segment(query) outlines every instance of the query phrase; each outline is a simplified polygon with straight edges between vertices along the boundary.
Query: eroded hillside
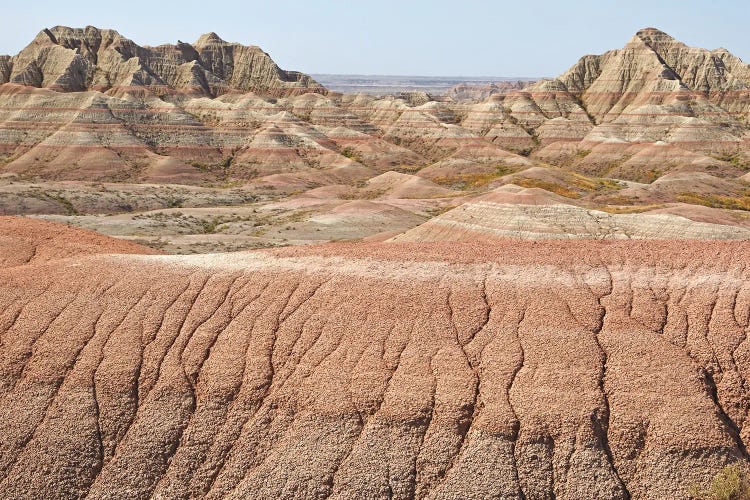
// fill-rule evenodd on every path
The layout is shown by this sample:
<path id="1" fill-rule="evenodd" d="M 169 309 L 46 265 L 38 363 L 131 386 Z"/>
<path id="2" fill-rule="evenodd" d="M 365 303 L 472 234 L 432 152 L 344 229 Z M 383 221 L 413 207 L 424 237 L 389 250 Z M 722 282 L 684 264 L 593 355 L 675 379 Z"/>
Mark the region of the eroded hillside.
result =
<path id="1" fill-rule="evenodd" d="M 746 340 L 750 308 L 746 243 L 619 241 L 379 244 L 347 244 L 207 256 L 163 256 L 128 254 L 134 247 L 92 235 L 89 249 L 73 248 L 81 234 L 43 222 L 3 217 L 0 280 L 0 493 L 3 497 L 193 497 L 252 496 L 260 498 L 338 497 L 451 498 L 671 498 L 685 496 L 692 486 L 705 484 L 723 465 L 746 462 L 749 352 Z M 27 247 L 29 258 L 12 257 Z"/>

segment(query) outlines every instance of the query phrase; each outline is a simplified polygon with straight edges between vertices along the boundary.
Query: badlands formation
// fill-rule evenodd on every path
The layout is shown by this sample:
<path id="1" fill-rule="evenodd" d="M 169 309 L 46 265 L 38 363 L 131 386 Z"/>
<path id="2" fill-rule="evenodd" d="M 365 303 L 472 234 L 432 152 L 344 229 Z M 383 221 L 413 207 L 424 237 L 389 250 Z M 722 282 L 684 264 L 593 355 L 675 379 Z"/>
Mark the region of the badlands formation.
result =
<path id="1" fill-rule="evenodd" d="M 307 75 L 280 69 L 260 48 L 225 42 L 212 32 L 191 43 L 142 47 L 112 30 L 45 28 L 19 55 L 0 57 L 0 445 L 0 497 L 5 498 L 656 498 L 712 497 L 707 488 L 726 471 L 748 470 L 750 348 L 746 342 L 750 321 L 750 67 L 727 51 L 691 48 L 653 28 L 641 30 L 621 49 L 583 58 L 559 78 L 484 86 L 459 85 L 442 95 L 408 91 L 386 96 L 342 94 L 328 90 Z"/>
<path id="2" fill-rule="evenodd" d="M 614 226 L 596 233 L 607 237 L 738 237 L 748 228 L 747 210 L 750 206 L 750 67 L 726 51 L 691 48 L 652 28 L 639 31 L 622 49 L 585 57 L 556 79 L 482 86 L 460 85 L 439 96 L 416 91 L 383 96 L 332 93 L 306 75 L 281 69 L 259 48 L 226 42 L 211 32 L 195 42 L 144 48 L 112 30 L 55 28 L 43 30 L 20 54 L 0 59 L 0 214 L 35 215 L 134 240 L 173 253 L 220 251 L 347 239 L 387 239 L 412 229 L 446 211 L 456 209 L 443 220 L 458 220 L 486 196 L 505 199 L 503 210 L 512 219 L 534 210 L 506 192 L 520 188 L 544 190 L 553 200 L 545 210 L 553 215 L 523 234 L 538 236 L 554 233 L 588 237 L 592 232 L 578 223 L 550 230 L 557 221 L 603 211 Z M 457 239 L 460 234 L 430 231 L 431 237 Z M 505 234 L 500 219 L 487 234 Z M 533 227 L 539 216 L 525 217 Z"/>
<path id="3" fill-rule="evenodd" d="M 163 256 L 136 245 L 33 219 L 0 217 L 0 445 L 0 498 L 75 498 L 685 498 L 729 464 L 747 464 L 750 346 L 746 340 L 750 316 L 750 246 L 747 242 L 609 241 L 501 241 L 494 243 L 344 243 L 211 255 Z"/>

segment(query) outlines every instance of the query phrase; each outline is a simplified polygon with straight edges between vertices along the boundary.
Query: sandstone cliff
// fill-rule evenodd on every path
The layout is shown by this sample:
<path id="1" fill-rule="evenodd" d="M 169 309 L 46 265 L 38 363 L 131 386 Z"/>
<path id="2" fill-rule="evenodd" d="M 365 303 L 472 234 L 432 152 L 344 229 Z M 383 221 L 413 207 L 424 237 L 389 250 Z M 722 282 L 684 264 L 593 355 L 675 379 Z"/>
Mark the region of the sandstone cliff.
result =
<path id="1" fill-rule="evenodd" d="M 637 32 L 623 48 L 596 55 L 586 55 L 558 78 L 539 82 L 520 92 L 510 93 L 498 99 L 509 116 L 496 119 L 504 125 L 503 133 L 496 135 L 491 129 L 487 135 L 500 145 L 517 149 L 528 136 L 539 146 L 533 155 L 542 160 L 565 165 L 580 172 L 641 181 L 651 181 L 678 162 L 654 158 L 636 168 L 626 162 L 635 156 L 645 157 L 655 144 L 666 143 L 702 156 L 703 167 L 722 168 L 716 159 L 729 157 L 739 165 L 746 165 L 748 152 L 747 117 L 750 112 L 750 67 L 724 49 L 711 50 L 689 47 L 657 29 L 647 28 Z M 508 133 L 517 123 L 524 129 Z"/>

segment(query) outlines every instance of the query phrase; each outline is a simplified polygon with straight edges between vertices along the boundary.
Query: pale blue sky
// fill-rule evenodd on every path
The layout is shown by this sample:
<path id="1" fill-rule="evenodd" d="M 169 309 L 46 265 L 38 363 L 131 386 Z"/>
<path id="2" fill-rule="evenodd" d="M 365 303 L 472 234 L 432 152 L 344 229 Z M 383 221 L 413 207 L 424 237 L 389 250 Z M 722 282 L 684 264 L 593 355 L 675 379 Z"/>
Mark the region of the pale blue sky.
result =
<path id="1" fill-rule="evenodd" d="M 192 43 L 201 34 L 213 30 L 227 40 L 262 46 L 283 68 L 319 73 L 468 76 L 553 76 L 562 72 L 583 55 L 621 47 L 641 27 L 654 26 L 690 45 L 708 48 L 725 47 L 746 61 L 750 60 L 750 0 L 626 0 L 524 1 L 436 0 L 428 1 L 380 0 L 371 2 L 278 0 L 182 0 L 177 2 L 153 0 L 128 0 L 114 3 L 101 0 L 29 0 L 3 5 L 0 35 L 0 53 L 15 54 L 43 28 L 60 24 L 78 27 L 89 25 L 112 28 L 141 44 L 173 43 L 178 39 Z"/>

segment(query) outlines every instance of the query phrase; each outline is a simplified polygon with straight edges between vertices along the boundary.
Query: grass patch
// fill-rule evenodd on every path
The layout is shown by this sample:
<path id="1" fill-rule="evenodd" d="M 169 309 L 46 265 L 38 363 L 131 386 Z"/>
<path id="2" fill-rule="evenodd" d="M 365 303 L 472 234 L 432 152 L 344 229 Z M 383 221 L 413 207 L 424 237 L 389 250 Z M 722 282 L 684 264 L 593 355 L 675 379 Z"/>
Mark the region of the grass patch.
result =
<path id="1" fill-rule="evenodd" d="M 166 208 L 182 208 L 184 201 L 185 203 L 185 198 L 181 197 L 171 196 L 171 195 L 164 198 Z"/>
<path id="2" fill-rule="evenodd" d="M 79 213 L 78 211 L 72 203 L 72 202 L 62 195 L 58 193 L 51 194 L 49 193 L 45 193 L 47 197 L 55 201 L 63 206 L 69 215 L 78 215 Z"/>
<path id="3" fill-rule="evenodd" d="M 596 209 L 612 214 L 635 214 L 657 209 L 663 208 L 666 206 L 662 204 L 649 204 L 647 205 L 632 205 L 628 206 L 616 205 L 610 205 L 599 207 Z"/>
<path id="4" fill-rule="evenodd" d="M 217 232 L 217 229 L 223 222 L 219 220 L 220 219 L 215 217 L 208 220 L 200 220 L 200 229 L 202 230 L 202 234 L 213 234 Z"/>
<path id="5" fill-rule="evenodd" d="M 343 156 L 359 163 L 363 163 L 362 159 L 358 152 L 354 148 L 350 147 L 346 147 L 341 150 L 340 154 Z"/>
<path id="6" fill-rule="evenodd" d="M 393 167 L 391 170 L 401 173 L 409 174 L 413 174 L 417 172 L 424 167 L 421 165 L 402 164 L 397 167 Z"/>
<path id="7" fill-rule="evenodd" d="M 494 171 L 466 174 L 461 174 L 436 177 L 430 179 L 435 183 L 455 189 L 463 190 L 473 188 L 479 188 L 501 177 L 508 175 L 517 171 L 515 167 L 508 166 L 503 164 L 495 165 Z"/>
<path id="8" fill-rule="evenodd" d="M 656 180 L 662 176 L 662 171 L 657 169 L 650 169 L 637 179 L 635 180 L 644 182 L 649 184 Z"/>
<path id="9" fill-rule="evenodd" d="M 58 192 L 42 192 L 35 189 L 26 193 L 28 196 L 36 198 L 43 201 L 47 200 L 55 202 L 63 207 L 67 215 L 80 215 L 80 213 L 69 199 Z"/>
<path id="10" fill-rule="evenodd" d="M 372 200 L 384 195 L 387 191 L 383 189 L 364 189 L 363 187 L 362 191 L 356 192 L 347 192 L 340 195 L 340 199 L 345 200 Z"/>
<path id="11" fill-rule="evenodd" d="M 616 191 L 624 188 L 626 185 L 615 180 L 598 178 L 589 178 L 579 174 L 573 174 L 572 184 L 584 190 L 592 192 L 612 191 Z"/>
<path id="12" fill-rule="evenodd" d="M 720 161 L 726 162 L 731 164 L 740 169 L 745 171 L 750 170 L 750 161 L 737 153 L 723 153 L 718 155 L 713 155 L 712 157 Z"/>
<path id="13" fill-rule="evenodd" d="M 714 208 L 737 210 L 750 211 L 750 195 L 746 194 L 737 197 L 718 195 L 713 195 L 690 192 L 685 192 L 677 195 L 675 199 L 680 202 Z"/>
<path id="14" fill-rule="evenodd" d="M 457 207 L 459 205 L 446 205 L 441 207 L 430 207 L 424 210 L 426 214 L 431 217 L 435 217 L 443 214 Z"/>
<path id="15" fill-rule="evenodd" d="M 229 169 L 232 164 L 234 160 L 234 156 L 230 156 L 218 162 L 214 163 L 207 163 L 198 161 L 194 161 L 190 162 L 190 165 L 202 172 L 225 172 Z"/>
<path id="16" fill-rule="evenodd" d="M 527 147 L 517 150 L 515 152 L 521 156 L 527 157 L 530 156 L 533 151 L 533 148 L 529 147 Z"/>
<path id="17" fill-rule="evenodd" d="M 522 187 L 529 188 L 539 188 L 559 195 L 565 197 L 573 199 L 577 199 L 581 198 L 581 194 L 560 184 L 533 178 L 520 178 L 513 180 L 513 183 Z"/>

